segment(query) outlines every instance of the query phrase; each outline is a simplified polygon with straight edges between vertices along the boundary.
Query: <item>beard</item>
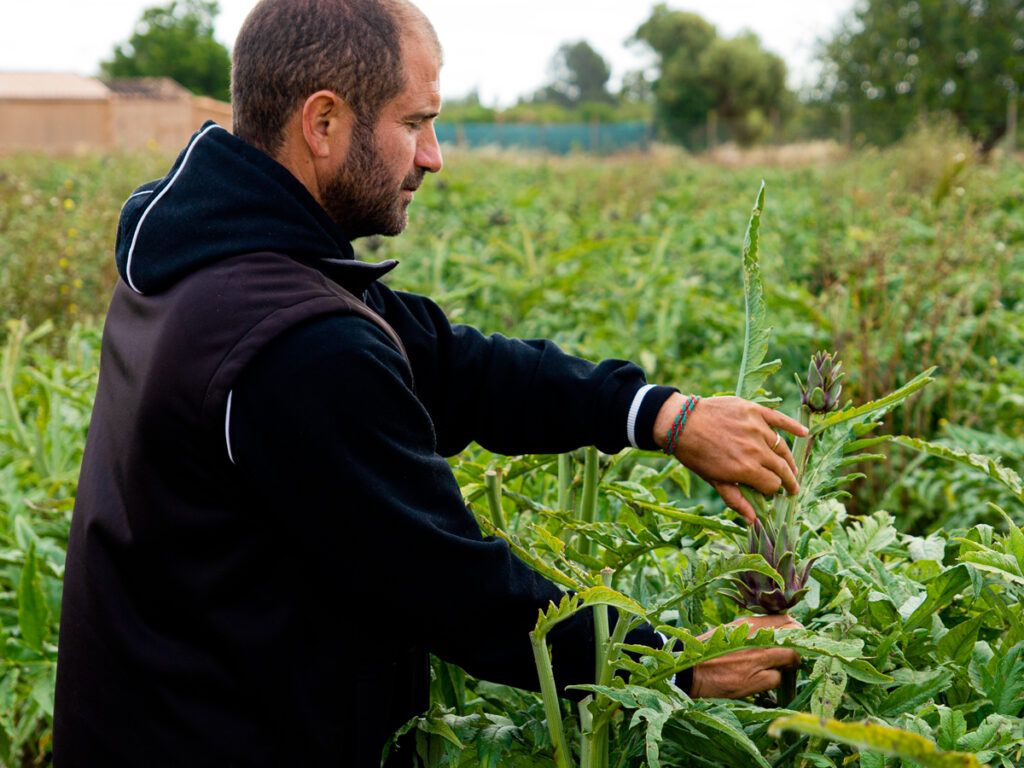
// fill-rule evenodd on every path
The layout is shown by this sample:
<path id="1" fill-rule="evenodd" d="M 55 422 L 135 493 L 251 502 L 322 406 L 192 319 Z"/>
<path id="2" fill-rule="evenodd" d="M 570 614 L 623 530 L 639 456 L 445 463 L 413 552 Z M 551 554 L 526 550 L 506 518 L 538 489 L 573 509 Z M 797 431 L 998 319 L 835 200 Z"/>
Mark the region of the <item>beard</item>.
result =
<path id="1" fill-rule="evenodd" d="M 391 236 L 401 233 L 408 223 L 407 209 L 408 202 L 402 198 L 401 190 L 418 188 L 426 171 L 415 167 L 399 184 L 395 181 L 377 149 L 372 128 L 357 120 L 346 160 L 335 174 L 320 184 L 320 198 L 325 211 L 350 240 L 376 234 Z"/>

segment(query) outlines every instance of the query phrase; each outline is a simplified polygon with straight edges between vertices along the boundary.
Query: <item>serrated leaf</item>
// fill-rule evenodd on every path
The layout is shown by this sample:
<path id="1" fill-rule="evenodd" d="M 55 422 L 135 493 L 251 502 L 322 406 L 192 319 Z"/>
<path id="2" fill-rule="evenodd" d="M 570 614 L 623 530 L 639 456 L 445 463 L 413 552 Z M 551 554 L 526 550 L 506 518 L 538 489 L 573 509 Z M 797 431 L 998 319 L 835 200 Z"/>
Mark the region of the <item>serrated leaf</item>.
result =
<path id="1" fill-rule="evenodd" d="M 772 768 L 760 751 L 741 728 L 736 727 L 722 719 L 711 714 L 697 710 L 690 710 L 685 715 L 686 719 L 722 734 L 728 739 L 731 746 L 738 746 L 748 755 L 752 758 L 755 764 L 764 768 Z"/>
<path id="2" fill-rule="evenodd" d="M 944 607 L 954 600 L 957 595 L 968 587 L 972 582 L 969 570 L 965 565 L 959 564 L 945 571 L 937 577 L 928 585 L 926 597 L 906 622 L 904 629 L 910 631 L 930 621 L 931 616 L 938 614 Z"/>
<path id="3" fill-rule="evenodd" d="M 960 739 L 967 733 L 967 724 L 963 713 L 957 710 L 953 710 L 942 706 L 939 710 L 939 726 L 936 730 L 936 742 L 939 747 L 945 750 L 955 750 L 959 745 Z"/>
<path id="4" fill-rule="evenodd" d="M 1016 717 L 1024 710 L 1024 641 L 1010 648 L 999 660 L 994 678 L 992 689 L 987 692 L 998 714 Z"/>
<path id="5" fill-rule="evenodd" d="M 767 350 L 772 329 L 766 325 L 767 313 L 763 295 L 763 284 L 758 263 L 760 217 L 764 206 L 766 184 L 762 181 L 746 231 L 742 250 L 743 266 L 745 319 L 744 338 L 740 367 L 735 394 L 740 397 L 750 399 L 755 396 L 766 374 L 761 365 Z"/>
<path id="6" fill-rule="evenodd" d="M 937 648 L 941 658 L 955 663 L 959 666 L 965 666 L 971 657 L 974 646 L 977 639 L 978 632 L 984 621 L 984 616 L 980 614 L 974 617 L 954 626 L 938 641 Z"/>
<path id="7" fill-rule="evenodd" d="M 53 716 L 55 686 L 56 678 L 56 664 L 45 665 L 45 666 L 34 682 L 31 693 L 31 697 L 39 706 L 42 711 L 49 717 Z"/>
<path id="8" fill-rule="evenodd" d="M 902 435 L 890 438 L 895 442 L 926 454 L 968 466 L 982 472 L 1007 488 L 1024 503 L 1024 482 L 1018 474 L 1010 468 L 1002 466 L 1000 458 L 979 454 L 972 454 L 960 449 Z"/>
<path id="9" fill-rule="evenodd" d="M 520 730 L 511 720 L 493 715 L 487 715 L 492 721 L 491 725 L 486 726 L 480 730 L 479 734 L 475 740 L 475 744 L 481 768 L 499 768 L 502 755 L 511 748 L 513 742 L 519 738 Z"/>
<path id="10" fill-rule="evenodd" d="M 820 718 L 810 714 L 802 713 L 777 720 L 769 728 L 769 734 L 777 739 L 783 732 L 793 731 L 849 745 L 858 749 L 913 760 L 929 768 L 984 768 L 974 755 L 960 752 L 945 752 L 938 749 L 934 742 L 920 735 L 894 727 L 867 721 L 843 722 L 834 719 Z"/>
<path id="11" fill-rule="evenodd" d="M 41 652 L 47 635 L 47 623 L 49 612 L 46 604 L 37 562 L 35 541 L 32 541 L 29 545 L 17 592 L 18 598 L 18 620 L 22 641 L 34 651 Z"/>
<path id="12" fill-rule="evenodd" d="M 642 606 L 619 592 L 604 586 L 595 586 L 583 590 L 575 594 L 563 596 L 558 604 L 550 603 L 546 610 L 540 612 L 534 631 L 542 638 L 557 625 L 582 610 L 595 605 L 607 605 L 612 606 L 627 614 L 644 617 L 646 612 Z"/>
<path id="13" fill-rule="evenodd" d="M 946 669 L 936 669 L 933 673 L 921 680 L 911 683 L 902 685 L 890 691 L 875 709 L 875 714 L 887 718 L 892 718 L 898 715 L 915 710 L 950 686 L 953 679 L 953 671 Z"/>
<path id="14" fill-rule="evenodd" d="M 618 492 L 613 488 L 607 489 L 608 496 L 617 498 L 635 507 L 657 513 L 670 519 L 690 524 L 702 529 L 733 533 L 743 532 L 744 528 L 727 520 L 720 518 L 695 514 L 695 512 L 701 510 L 700 506 L 682 510 L 668 505 L 655 503 L 633 498 Z"/>
<path id="15" fill-rule="evenodd" d="M 885 397 L 854 407 L 835 412 L 827 416 L 810 430 L 810 435 L 816 435 L 834 426 L 854 420 L 861 420 L 868 415 L 890 410 L 905 400 L 911 395 L 934 380 L 930 375 L 935 369 L 934 365 Z"/>
<path id="16" fill-rule="evenodd" d="M 521 545 L 516 537 L 497 528 L 487 515 L 477 514 L 477 521 L 487 535 L 503 539 L 514 554 L 544 576 L 555 583 L 571 589 L 580 589 L 584 586 L 581 581 L 554 568 Z"/>
<path id="17" fill-rule="evenodd" d="M 810 700 L 810 712 L 819 718 L 830 718 L 834 716 L 840 705 L 848 682 L 848 677 L 840 660 L 829 657 L 821 657 L 816 661 L 811 674 L 812 679 L 817 679 L 821 682 L 815 687 Z M 822 751 L 822 743 L 820 739 L 812 739 L 808 745 L 808 750 L 815 752 Z"/>
<path id="18" fill-rule="evenodd" d="M 1012 582 L 1024 585 L 1024 574 L 1020 573 L 1020 568 L 1014 557 L 995 551 L 974 550 L 962 553 L 960 557 L 961 561 L 969 563 L 979 570 L 996 574 Z"/>

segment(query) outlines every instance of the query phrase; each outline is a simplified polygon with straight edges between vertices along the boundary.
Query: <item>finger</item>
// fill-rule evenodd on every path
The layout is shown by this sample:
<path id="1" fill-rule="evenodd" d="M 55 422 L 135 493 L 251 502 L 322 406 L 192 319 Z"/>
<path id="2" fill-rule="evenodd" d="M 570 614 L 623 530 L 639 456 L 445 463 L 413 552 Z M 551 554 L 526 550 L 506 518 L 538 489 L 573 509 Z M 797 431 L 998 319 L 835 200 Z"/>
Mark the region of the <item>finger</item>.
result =
<path id="1" fill-rule="evenodd" d="M 795 476 L 797 469 L 795 461 L 790 448 L 786 440 L 783 439 L 774 445 L 772 452 L 778 455 L 784 459 L 790 467 Z"/>
<path id="2" fill-rule="evenodd" d="M 784 430 L 795 436 L 802 437 L 808 435 L 808 429 L 798 421 L 778 411 L 763 406 L 759 406 L 764 419 L 770 426 Z"/>
<path id="3" fill-rule="evenodd" d="M 759 465 L 755 468 L 750 470 L 742 480 L 747 485 L 767 496 L 771 496 L 777 493 L 783 485 L 782 480 L 777 472 L 762 465 Z"/>
<path id="4" fill-rule="evenodd" d="M 763 466 L 770 471 L 780 480 L 782 485 L 789 494 L 796 494 L 799 490 L 799 486 L 793 469 L 785 460 L 785 459 L 777 454 L 773 453 L 763 461 Z"/>
<path id="5" fill-rule="evenodd" d="M 712 484 L 728 507 L 729 507 L 741 515 L 747 523 L 753 525 L 756 520 L 756 512 L 748 501 L 744 498 L 737 485 L 730 483 L 721 483 L 717 482 Z"/>

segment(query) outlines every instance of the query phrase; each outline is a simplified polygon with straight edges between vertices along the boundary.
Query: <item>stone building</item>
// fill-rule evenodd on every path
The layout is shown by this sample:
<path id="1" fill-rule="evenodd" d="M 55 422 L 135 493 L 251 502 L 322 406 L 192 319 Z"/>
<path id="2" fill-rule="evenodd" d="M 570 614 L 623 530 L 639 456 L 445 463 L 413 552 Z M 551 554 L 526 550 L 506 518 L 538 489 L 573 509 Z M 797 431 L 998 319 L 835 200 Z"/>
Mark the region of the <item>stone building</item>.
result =
<path id="1" fill-rule="evenodd" d="M 229 104 L 205 97 L 194 96 L 170 78 L 134 78 L 106 82 L 69 73 L 0 72 L 0 154 L 21 151 L 41 151 L 59 154 L 95 150 L 133 149 L 156 146 L 172 150 L 181 147 L 206 120 L 212 119 L 230 130 L 231 112 Z"/>

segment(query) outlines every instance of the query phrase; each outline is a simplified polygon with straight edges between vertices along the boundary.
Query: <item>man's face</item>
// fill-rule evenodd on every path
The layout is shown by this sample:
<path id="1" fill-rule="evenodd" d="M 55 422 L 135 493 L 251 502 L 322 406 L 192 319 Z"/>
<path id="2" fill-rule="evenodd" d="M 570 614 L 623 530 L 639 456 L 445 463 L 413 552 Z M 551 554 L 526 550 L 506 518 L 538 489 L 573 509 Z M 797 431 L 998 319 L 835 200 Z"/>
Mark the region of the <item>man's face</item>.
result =
<path id="1" fill-rule="evenodd" d="M 384 107 L 375 126 L 370 127 L 357 120 L 353 128 L 349 149 L 343 164 L 319 186 L 320 199 L 326 211 L 350 239 L 376 234 L 397 235 L 407 226 L 407 208 L 427 172 L 438 172 L 442 166 L 441 154 L 432 123 L 440 110 L 439 75 L 440 62 L 434 47 L 417 34 L 406 34 L 402 48 L 406 82 L 406 88 Z"/>

